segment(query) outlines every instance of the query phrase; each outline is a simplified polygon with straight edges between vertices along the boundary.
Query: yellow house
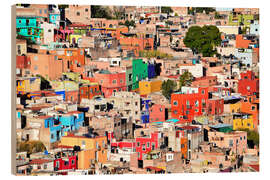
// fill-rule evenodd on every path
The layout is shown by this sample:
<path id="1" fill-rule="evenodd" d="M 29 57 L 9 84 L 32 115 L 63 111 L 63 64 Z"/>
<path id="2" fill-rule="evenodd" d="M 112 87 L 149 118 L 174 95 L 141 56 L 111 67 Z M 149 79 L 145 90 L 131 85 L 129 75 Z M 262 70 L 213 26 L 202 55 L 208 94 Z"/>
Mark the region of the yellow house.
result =
<path id="1" fill-rule="evenodd" d="M 161 89 L 162 81 L 158 80 L 154 81 L 140 81 L 139 84 L 139 89 L 140 95 L 146 95 L 151 93 L 160 91 Z"/>
<path id="2" fill-rule="evenodd" d="M 82 35 L 76 34 L 72 34 L 69 36 L 70 40 L 69 38 L 70 44 L 74 43 L 78 43 L 78 41 L 82 39 Z"/>
<path id="3" fill-rule="evenodd" d="M 24 94 L 29 92 L 40 91 L 40 89 L 41 79 L 38 77 L 28 77 L 26 78 L 17 78 L 16 81 L 16 86 L 17 94 Z"/>
<path id="4" fill-rule="evenodd" d="M 245 129 L 254 130 L 253 117 L 251 114 L 234 114 L 233 117 L 233 130 L 241 129 Z"/>

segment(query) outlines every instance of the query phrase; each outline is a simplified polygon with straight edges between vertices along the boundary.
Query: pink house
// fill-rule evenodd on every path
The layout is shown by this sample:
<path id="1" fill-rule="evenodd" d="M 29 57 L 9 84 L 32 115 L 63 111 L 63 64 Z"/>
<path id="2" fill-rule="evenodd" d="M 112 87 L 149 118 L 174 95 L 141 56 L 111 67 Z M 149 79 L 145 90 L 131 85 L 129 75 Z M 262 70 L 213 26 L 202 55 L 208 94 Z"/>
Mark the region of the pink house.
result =
<path id="1" fill-rule="evenodd" d="M 126 74 L 125 72 L 113 73 L 107 70 L 102 70 L 97 73 L 94 74 L 95 81 L 99 83 L 101 85 L 101 89 L 103 93 L 105 98 L 109 97 L 111 96 L 113 92 L 126 91 Z"/>
<path id="2" fill-rule="evenodd" d="M 166 120 L 165 113 L 165 106 L 163 105 L 158 104 L 154 104 L 151 108 L 150 106 L 149 113 L 149 121 L 150 123 L 155 122 L 165 121 Z"/>
<path id="3" fill-rule="evenodd" d="M 215 145 L 222 148 L 231 148 L 231 152 L 238 154 L 243 154 L 247 149 L 247 132 L 243 131 L 233 131 L 228 133 L 220 132 L 208 132 L 209 143 L 210 142 L 217 144 Z"/>

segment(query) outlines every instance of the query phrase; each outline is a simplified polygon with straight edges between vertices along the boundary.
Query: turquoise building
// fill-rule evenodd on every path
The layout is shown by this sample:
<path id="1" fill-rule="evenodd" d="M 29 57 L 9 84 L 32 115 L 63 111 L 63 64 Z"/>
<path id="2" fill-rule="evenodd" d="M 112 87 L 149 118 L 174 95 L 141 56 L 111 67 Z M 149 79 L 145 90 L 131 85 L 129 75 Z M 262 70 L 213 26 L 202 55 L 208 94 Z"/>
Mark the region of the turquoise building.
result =
<path id="1" fill-rule="evenodd" d="M 39 43 L 37 42 L 41 39 L 42 33 L 42 28 L 40 28 L 40 25 L 38 21 L 36 20 L 40 17 L 33 17 L 17 16 L 16 19 L 16 23 L 17 35 L 20 35 L 28 39 L 29 39 L 35 43 Z"/>

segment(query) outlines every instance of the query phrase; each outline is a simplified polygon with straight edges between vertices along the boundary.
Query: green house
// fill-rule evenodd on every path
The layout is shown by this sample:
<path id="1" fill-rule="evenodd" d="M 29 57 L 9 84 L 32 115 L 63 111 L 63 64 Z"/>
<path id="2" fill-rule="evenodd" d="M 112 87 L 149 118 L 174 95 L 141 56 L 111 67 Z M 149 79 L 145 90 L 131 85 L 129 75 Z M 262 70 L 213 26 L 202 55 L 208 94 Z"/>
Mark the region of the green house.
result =
<path id="1" fill-rule="evenodd" d="M 144 63 L 142 59 L 134 59 L 132 62 L 132 81 L 133 85 L 132 86 L 132 90 L 139 88 L 139 81 L 146 79 L 148 76 L 148 67 L 146 63 Z"/>
<path id="2" fill-rule="evenodd" d="M 242 15 L 243 14 L 230 14 L 229 16 L 229 20 L 228 25 L 233 26 L 244 26 L 249 27 L 251 23 L 254 19 L 254 15 L 250 15 L 246 14 Z"/>

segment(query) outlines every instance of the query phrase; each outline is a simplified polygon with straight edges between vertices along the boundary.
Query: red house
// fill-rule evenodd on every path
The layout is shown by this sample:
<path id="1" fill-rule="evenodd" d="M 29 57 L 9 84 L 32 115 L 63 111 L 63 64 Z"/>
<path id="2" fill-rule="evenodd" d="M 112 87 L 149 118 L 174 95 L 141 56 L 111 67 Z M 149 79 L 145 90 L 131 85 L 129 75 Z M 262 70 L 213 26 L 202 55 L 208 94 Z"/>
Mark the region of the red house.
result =
<path id="1" fill-rule="evenodd" d="M 206 114 L 206 108 L 207 108 L 206 104 L 209 97 L 208 92 L 208 87 L 182 87 L 180 92 L 171 94 L 171 114 L 172 118 L 175 118 L 181 120 L 177 123 L 183 123 L 192 122 L 193 118 L 196 116 L 200 116 L 204 114 Z"/>
<path id="2" fill-rule="evenodd" d="M 224 110 L 224 99 L 220 98 L 214 98 L 212 99 L 208 99 L 206 105 L 207 103 L 207 114 L 210 115 L 219 115 L 223 114 Z"/>
<path id="3" fill-rule="evenodd" d="M 95 79 L 101 86 L 101 90 L 104 95 L 105 99 L 106 98 L 111 96 L 113 92 L 126 91 L 126 74 L 125 72 L 113 73 L 107 70 L 102 70 L 97 73 L 94 74 Z"/>
<path id="4" fill-rule="evenodd" d="M 160 133 L 156 132 L 154 133 L 152 133 L 150 137 L 148 136 L 138 137 L 135 139 L 136 143 L 136 151 L 138 154 L 138 160 L 142 160 L 144 155 L 145 155 L 151 151 L 157 149 L 159 144 L 159 139 L 162 139 L 158 137 Z"/>
<path id="5" fill-rule="evenodd" d="M 30 68 L 30 58 L 26 56 L 16 56 L 16 68 L 21 69 L 26 69 Z"/>
<path id="6" fill-rule="evenodd" d="M 64 170 L 77 169 L 77 156 L 73 155 L 75 156 L 72 156 L 62 157 L 54 160 L 54 168 L 56 171 L 60 170 Z"/>
<path id="7" fill-rule="evenodd" d="M 255 76 L 254 72 L 250 71 L 248 71 L 244 73 L 239 74 L 241 75 L 241 79 L 238 82 L 238 93 L 240 93 L 245 96 L 254 95 L 252 94 L 259 93 L 259 79 L 257 78 L 255 78 Z"/>
<path id="8" fill-rule="evenodd" d="M 155 122 L 159 122 L 162 121 L 162 122 L 166 120 L 165 111 L 165 106 L 163 105 L 157 104 L 152 105 L 149 109 L 149 123 Z"/>
<path id="9" fill-rule="evenodd" d="M 101 92 L 98 84 L 93 84 L 89 85 L 82 85 L 79 89 L 79 100 L 81 101 L 82 98 L 88 99 L 92 99 L 95 96 L 101 95 Z"/>

